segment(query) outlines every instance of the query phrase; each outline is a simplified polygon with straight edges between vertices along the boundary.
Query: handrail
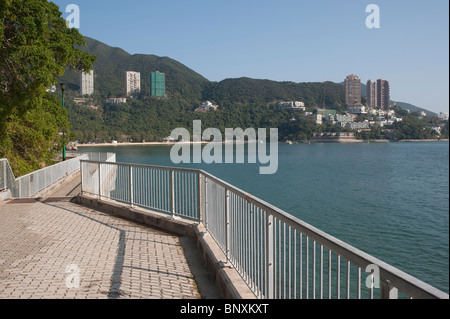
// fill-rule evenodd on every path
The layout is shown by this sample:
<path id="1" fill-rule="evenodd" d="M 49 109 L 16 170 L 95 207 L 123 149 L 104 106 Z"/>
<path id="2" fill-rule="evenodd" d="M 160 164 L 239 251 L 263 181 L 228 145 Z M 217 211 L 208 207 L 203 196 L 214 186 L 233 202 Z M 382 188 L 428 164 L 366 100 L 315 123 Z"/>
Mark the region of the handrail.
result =
<path id="1" fill-rule="evenodd" d="M 7 159 L 0 159 L 0 190 L 9 189 L 13 198 L 27 198 L 35 196 L 47 188 L 68 175 L 80 169 L 80 160 L 85 159 L 89 159 L 95 157 L 102 157 L 106 160 L 112 157 L 115 161 L 115 153 L 76 153 L 77 157 L 38 170 L 16 178 Z"/>
<path id="2" fill-rule="evenodd" d="M 426 298 L 449 299 L 447 294 L 364 252 L 310 225 L 272 205 L 202 170 L 159 166 L 81 160 L 82 182 L 82 193 L 123 202 L 131 206 L 138 206 L 197 221 L 203 224 L 225 254 L 228 263 L 235 267 L 246 283 L 258 298 L 362 298 L 398 298 L 400 293 L 409 298 Z M 373 273 L 367 271 L 366 288 L 363 284 L 363 275 L 369 268 Z M 379 279 L 379 288 L 375 278 Z"/>
<path id="3" fill-rule="evenodd" d="M 0 159 L 0 191 L 7 189 L 7 165 L 9 166 L 7 159 Z"/>
<path id="4" fill-rule="evenodd" d="M 393 286 L 401 290 L 406 291 L 414 290 L 415 292 L 410 296 L 416 298 L 431 298 L 448 299 L 449 295 L 422 281 L 360 250 L 322 231 L 315 227 L 256 197 L 247 193 L 236 187 L 200 169 L 200 173 L 206 176 L 217 183 L 246 198 L 248 202 L 268 212 L 275 217 L 292 227 L 296 228 L 304 234 L 335 252 L 341 256 L 350 260 L 356 265 L 364 269 L 370 265 L 377 265 L 381 271 L 380 276 Z"/>

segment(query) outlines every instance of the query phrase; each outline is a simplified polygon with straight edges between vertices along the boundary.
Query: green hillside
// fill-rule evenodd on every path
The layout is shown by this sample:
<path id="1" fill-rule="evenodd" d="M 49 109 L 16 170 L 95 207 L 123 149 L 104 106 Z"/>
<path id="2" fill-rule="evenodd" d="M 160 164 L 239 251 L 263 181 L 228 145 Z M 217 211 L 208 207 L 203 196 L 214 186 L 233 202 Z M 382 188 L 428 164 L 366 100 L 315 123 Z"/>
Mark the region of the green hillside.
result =
<path id="1" fill-rule="evenodd" d="M 432 115 L 437 116 L 437 114 L 426 109 L 410 104 L 405 102 L 391 101 L 394 105 L 395 104 L 403 109 L 408 110 L 412 113 L 417 112 L 424 112 L 428 115 Z"/>
<path id="2" fill-rule="evenodd" d="M 227 127 L 281 127 L 292 118 L 292 112 L 281 110 L 276 107 L 276 101 L 303 100 L 310 111 L 324 104 L 343 111 L 344 94 L 342 86 L 331 82 L 323 83 L 299 83 L 249 79 L 250 78 L 229 79 L 219 82 L 210 82 L 202 76 L 184 65 L 170 58 L 139 54 L 132 55 L 119 48 L 115 48 L 90 38 L 86 38 L 87 46 L 84 50 L 98 57 L 93 67 L 95 74 L 95 93 L 91 101 L 84 104 L 75 104 L 73 100 L 79 96 L 80 73 L 69 70 L 58 80 L 67 84 L 66 97 L 66 104 L 72 129 L 77 139 L 83 142 L 94 141 L 98 142 L 114 140 L 160 140 L 169 134 L 174 128 L 181 127 L 191 128 L 193 119 L 201 119 L 206 127 L 216 127 L 222 130 Z M 128 99 L 128 104 L 108 105 L 105 100 L 110 97 L 120 97 L 125 95 L 125 71 L 141 71 L 141 96 L 135 99 Z M 159 71 L 166 74 L 166 88 L 167 98 L 157 99 L 150 97 L 150 72 Z M 218 112 L 194 113 L 195 109 L 206 99 L 220 105 Z M 58 87 L 55 96 L 60 97 L 61 93 Z"/>
<path id="3" fill-rule="evenodd" d="M 254 103 L 265 104 L 281 100 L 302 100 L 310 107 L 322 106 L 325 97 L 325 104 L 337 108 L 343 108 L 344 92 L 341 86 L 333 82 L 319 83 L 305 83 L 283 82 L 245 78 L 233 79 L 227 79 L 220 82 L 210 82 L 202 76 L 184 65 L 170 58 L 139 54 L 132 55 L 119 48 L 115 48 L 93 39 L 85 37 L 87 46 L 84 50 L 98 57 L 98 60 L 94 63 L 96 95 L 104 98 L 125 96 L 125 71 L 136 71 L 141 72 L 141 88 L 143 96 L 148 96 L 150 88 L 150 72 L 160 71 L 166 74 L 166 91 L 169 98 L 179 100 L 189 104 L 209 100 L 219 103 L 239 103 L 243 104 Z M 60 80 L 68 85 L 69 89 L 75 94 L 79 90 L 80 72 L 67 71 Z"/>
<path id="4" fill-rule="evenodd" d="M 141 72 L 141 87 L 143 95 L 149 95 L 150 89 L 150 75 L 152 72 L 159 71 L 166 74 L 166 91 L 174 98 L 180 98 L 191 101 L 201 99 L 201 95 L 204 85 L 210 81 L 175 60 L 165 57 L 160 57 L 153 55 L 144 55 L 140 54 L 132 55 L 119 48 L 114 48 L 91 38 L 85 37 L 87 46 L 84 50 L 98 57 L 93 67 L 95 74 L 95 90 L 103 97 L 117 97 L 124 96 L 126 92 L 125 75 L 125 71 L 134 71 Z M 69 88 L 74 91 L 78 91 L 80 74 L 69 70 L 60 80 L 67 83 Z"/>
<path id="5" fill-rule="evenodd" d="M 95 73 L 95 95 L 85 103 L 76 104 L 73 99 L 78 96 L 80 73 L 69 71 L 58 80 L 67 84 L 66 106 L 74 137 L 81 142 L 108 142 L 112 140 L 125 141 L 160 141 L 174 129 L 180 127 L 191 129 L 193 120 L 200 119 L 204 128 L 213 127 L 221 129 L 241 127 L 242 128 L 279 127 L 280 139 L 307 139 L 315 132 L 348 130 L 324 124 L 317 126 L 313 117 L 305 117 L 303 112 L 280 109 L 276 106 L 278 101 L 304 101 L 307 110 L 312 112 L 319 107 L 334 109 L 341 113 L 345 112 L 344 86 L 339 83 L 328 82 L 320 83 L 305 83 L 283 82 L 245 78 L 229 79 L 218 82 L 211 82 L 186 66 L 170 58 L 139 54 L 132 55 L 119 48 L 115 48 L 90 38 L 86 38 L 87 47 L 83 49 L 99 58 L 93 66 Z M 121 97 L 125 95 L 125 71 L 134 71 L 141 72 L 141 95 L 136 98 L 129 98 L 126 104 L 107 104 L 106 99 L 110 97 Z M 166 74 L 166 98 L 150 98 L 150 72 L 160 71 Z M 193 112 L 201 103 L 208 100 L 220 106 L 218 110 L 205 113 Z M 62 92 L 58 89 L 55 95 L 60 98 Z"/>
<path id="6" fill-rule="evenodd" d="M 303 101 L 309 107 L 322 107 L 325 101 L 325 106 L 340 110 L 344 110 L 344 92 L 343 87 L 333 82 L 319 83 L 308 83 L 278 82 L 267 80 L 261 80 L 246 78 L 240 78 L 238 79 L 228 79 L 208 85 L 203 93 L 203 99 L 215 101 L 217 103 L 231 102 L 245 104 L 251 103 L 262 104 L 272 103 L 278 101 Z"/>

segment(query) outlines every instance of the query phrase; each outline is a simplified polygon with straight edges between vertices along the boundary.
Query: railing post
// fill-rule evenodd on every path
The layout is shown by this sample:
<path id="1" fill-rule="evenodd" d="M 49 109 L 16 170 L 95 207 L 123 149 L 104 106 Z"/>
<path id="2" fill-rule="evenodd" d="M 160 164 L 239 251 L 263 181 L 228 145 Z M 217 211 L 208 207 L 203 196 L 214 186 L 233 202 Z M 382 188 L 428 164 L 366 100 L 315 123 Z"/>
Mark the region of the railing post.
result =
<path id="1" fill-rule="evenodd" d="M 204 201 L 205 203 L 204 220 L 204 224 L 207 230 L 208 228 L 208 179 L 205 175 L 205 197 Z"/>
<path id="2" fill-rule="evenodd" d="M 171 212 L 172 218 L 175 218 L 175 195 L 174 178 L 174 170 L 170 170 L 171 189 Z"/>
<path id="3" fill-rule="evenodd" d="M 3 161 L 3 165 L 4 181 L 4 189 L 7 189 L 7 174 L 6 169 L 7 169 L 6 165 L 7 161 L 5 160 Z"/>
<path id="4" fill-rule="evenodd" d="M 47 182 L 47 172 L 44 172 L 44 185 L 47 186 L 48 185 Z"/>
<path id="5" fill-rule="evenodd" d="M 42 186 L 41 179 L 41 175 L 39 172 L 37 175 L 36 173 L 37 188 L 37 192 L 39 192 L 44 189 L 45 186 Z"/>
<path id="6" fill-rule="evenodd" d="M 83 196 L 83 173 L 82 166 L 82 162 L 83 161 L 79 160 L 80 169 L 80 173 L 81 189 L 81 193 Z"/>
<path id="7" fill-rule="evenodd" d="M 381 299 L 398 299 L 398 289 L 392 286 L 389 281 L 388 281 L 381 283 Z"/>
<path id="8" fill-rule="evenodd" d="M 101 165 L 102 164 L 98 163 L 98 187 L 99 185 L 98 192 L 98 199 L 101 200 Z"/>
<path id="9" fill-rule="evenodd" d="M 228 263 L 230 260 L 231 239 L 231 232 L 230 213 L 229 194 L 229 190 L 225 188 L 225 220 L 226 226 L 225 224 L 226 230 L 226 242 L 225 240 L 226 246 L 226 262 Z"/>
<path id="10" fill-rule="evenodd" d="M 265 224 L 265 242 L 266 250 L 265 248 L 266 275 L 265 282 L 266 288 L 265 299 L 274 299 L 274 265 L 273 254 L 274 250 L 273 227 L 273 215 L 266 213 Z"/>
<path id="11" fill-rule="evenodd" d="M 204 222 L 203 221 L 202 210 L 202 198 L 203 200 L 202 191 L 202 184 L 201 186 L 202 181 L 202 177 L 200 172 L 198 172 L 198 178 L 197 176 L 198 182 L 197 180 L 198 186 L 198 190 L 197 188 L 198 194 L 198 218 L 200 223 Z"/>
<path id="12" fill-rule="evenodd" d="M 130 207 L 133 207 L 133 169 L 131 165 L 129 167 L 129 184 L 130 194 L 129 192 L 130 200 Z"/>

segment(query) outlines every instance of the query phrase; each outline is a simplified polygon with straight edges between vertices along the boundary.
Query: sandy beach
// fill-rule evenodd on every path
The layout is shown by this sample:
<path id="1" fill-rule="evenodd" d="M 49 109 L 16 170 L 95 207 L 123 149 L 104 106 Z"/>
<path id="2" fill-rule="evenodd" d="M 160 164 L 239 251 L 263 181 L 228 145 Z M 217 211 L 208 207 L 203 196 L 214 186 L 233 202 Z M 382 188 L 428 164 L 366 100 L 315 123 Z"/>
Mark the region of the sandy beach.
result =
<path id="1" fill-rule="evenodd" d="M 76 147 L 90 147 L 111 146 L 129 146 L 148 145 L 165 145 L 169 146 L 180 143 L 192 144 L 196 144 L 198 143 L 202 144 L 206 144 L 209 142 L 201 142 L 133 142 L 113 143 L 102 143 L 82 144 L 77 144 Z"/>

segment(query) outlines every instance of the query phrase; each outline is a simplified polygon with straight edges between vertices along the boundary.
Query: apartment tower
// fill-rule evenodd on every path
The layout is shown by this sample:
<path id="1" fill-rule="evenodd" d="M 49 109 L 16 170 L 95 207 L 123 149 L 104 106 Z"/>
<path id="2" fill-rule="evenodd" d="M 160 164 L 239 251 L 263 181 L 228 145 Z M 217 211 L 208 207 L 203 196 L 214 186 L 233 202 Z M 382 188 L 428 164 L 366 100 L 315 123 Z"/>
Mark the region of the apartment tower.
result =
<path id="1" fill-rule="evenodd" d="M 129 96 L 135 94 L 139 94 L 141 90 L 141 81 L 140 72 L 128 71 L 126 73 L 126 95 Z"/>
<path id="2" fill-rule="evenodd" d="M 377 96 L 377 82 L 370 80 L 368 80 L 366 86 L 366 91 L 367 101 L 368 107 L 372 108 L 376 108 L 378 103 Z"/>
<path id="3" fill-rule="evenodd" d="M 345 80 L 345 99 L 347 106 L 347 107 L 351 107 L 362 106 L 361 101 L 361 82 L 359 77 L 355 75 L 349 75 Z"/>
<path id="4" fill-rule="evenodd" d="M 165 74 L 157 71 L 158 72 L 151 73 L 151 79 L 150 84 L 151 92 L 151 96 L 158 97 L 164 97 L 165 95 Z"/>
<path id="5" fill-rule="evenodd" d="M 383 79 L 378 79 L 377 82 L 377 104 L 378 108 L 386 110 L 389 110 L 390 106 L 390 87 L 389 82 Z"/>
<path id="6" fill-rule="evenodd" d="M 94 71 L 90 70 L 88 73 L 82 72 L 80 78 L 80 91 L 81 95 L 86 96 L 92 95 L 94 92 Z"/>

